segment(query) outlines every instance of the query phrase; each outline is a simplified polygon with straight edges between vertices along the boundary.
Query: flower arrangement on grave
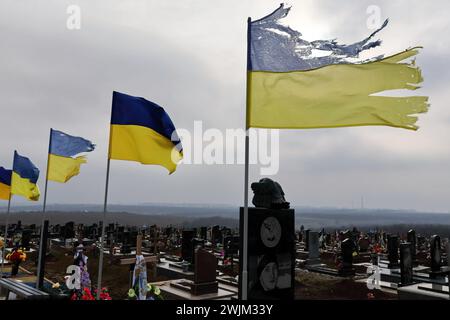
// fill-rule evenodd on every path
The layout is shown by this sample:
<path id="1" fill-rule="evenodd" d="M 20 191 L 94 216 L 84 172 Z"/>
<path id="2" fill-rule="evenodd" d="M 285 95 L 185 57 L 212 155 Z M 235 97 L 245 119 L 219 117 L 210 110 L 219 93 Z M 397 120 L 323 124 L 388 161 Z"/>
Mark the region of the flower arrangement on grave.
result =
<path id="1" fill-rule="evenodd" d="M 78 300 L 91 301 L 96 300 L 97 291 L 96 289 L 92 291 L 90 289 L 85 287 L 83 290 L 76 290 L 72 293 L 71 298 L 71 300 Z M 102 288 L 102 290 L 100 294 L 100 300 L 113 300 L 110 296 L 107 288 Z"/>
<path id="2" fill-rule="evenodd" d="M 147 275 L 146 264 L 145 259 L 143 255 L 136 255 L 136 261 L 133 273 L 133 277 L 132 281 L 133 287 L 128 290 L 128 299 L 133 300 L 162 300 L 161 292 L 158 287 L 147 283 Z"/>
<path id="3" fill-rule="evenodd" d="M 383 251 L 383 249 L 381 245 L 377 243 L 373 245 L 372 249 L 372 253 L 377 254 L 382 253 Z"/>
<path id="4" fill-rule="evenodd" d="M 146 288 L 146 298 L 145 300 L 164 300 L 163 296 L 162 296 L 160 288 L 155 285 L 151 285 L 150 283 L 147 283 Z M 139 289 L 136 285 L 134 288 L 130 288 L 128 292 L 128 299 L 131 300 L 142 300 L 144 299 L 137 299 L 139 298 L 136 292 L 139 292 Z"/>
<path id="5" fill-rule="evenodd" d="M 20 263 L 25 261 L 27 257 L 26 254 L 22 248 L 16 247 L 11 252 L 6 255 L 6 260 L 10 261 L 12 263 L 11 276 L 15 276 L 18 274 Z"/>

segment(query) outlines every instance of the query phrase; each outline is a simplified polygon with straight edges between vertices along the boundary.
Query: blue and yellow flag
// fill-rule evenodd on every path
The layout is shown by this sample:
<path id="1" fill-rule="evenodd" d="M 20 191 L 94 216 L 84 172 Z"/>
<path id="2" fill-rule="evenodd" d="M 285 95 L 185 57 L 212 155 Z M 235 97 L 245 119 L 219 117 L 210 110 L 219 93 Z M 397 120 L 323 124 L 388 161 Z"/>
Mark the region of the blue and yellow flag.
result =
<path id="1" fill-rule="evenodd" d="M 10 199 L 11 189 L 11 180 L 12 170 L 8 170 L 2 167 L 0 167 L 0 200 L 8 200 Z"/>
<path id="2" fill-rule="evenodd" d="M 109 159 L 135 161 L 145 164 L 149 164 L 160 165 L 168 169 L 170 174 L 174 172 L 178 163 L 182 158 L 182 151 L 180 139 L 177 135 L 175 127 L 170 118 L 163 108 L 154 103 L 142 98 L 128 95 L 117 92 L 113 92 Z"/>
<path id="3" fill-rule="evenodd" d="M 57 130 L 51 129 L 50 142 L 50 147 L 48 175 L 48 180 L 64 183 L 74 176 L 79 175 L 81 164 L 86 163 L 87 161 L 85 156 L 73 157 L 82 152 L 89 152 L 95 150 L 95 145 L 90 141 L 80 137 L 72 136 Z"/>
<path id="4" fill-rule="evenodd" d="M 39 188 L 37 182 L 39 175 L 39 170 L 28 158 L 21 156 L 15 150 L 14 154 L 14 158 L 12 174 L 11 179 L 11 194 L 18 195 L 22 196 L 31 201 L 38 201 L 40 194 Z"/>
<path id="5" fill-rule="evenodd" d="M 339 44 L 334 40 L 318 40 L 310 42 L 303 39 L 301 33 L 282 24 L 278 21 L 287 16 L 290 9 L 282 4 L 277 10 L 263 18 L 249 23 L 248 38 L 248 63 L 247 126 L 259 128 L 288 128 L 297 129 L 381 125 L 417 130 L 417 114 L 428 112 L 428 96 L 399 96 L 379 95 L 385 91 L 399 89 L 416 90 L 423 80 L 420 70 L 410 58 L 418 54 L 419 48 L 412 48 L 389 57 L 379 56 L 364 60 L 359 57 L 360 53 L 380 45 L 381 40 L 371 41 L 373 37 L 388 24 L 388 20 L 367 38 L 350 45 Z"/>

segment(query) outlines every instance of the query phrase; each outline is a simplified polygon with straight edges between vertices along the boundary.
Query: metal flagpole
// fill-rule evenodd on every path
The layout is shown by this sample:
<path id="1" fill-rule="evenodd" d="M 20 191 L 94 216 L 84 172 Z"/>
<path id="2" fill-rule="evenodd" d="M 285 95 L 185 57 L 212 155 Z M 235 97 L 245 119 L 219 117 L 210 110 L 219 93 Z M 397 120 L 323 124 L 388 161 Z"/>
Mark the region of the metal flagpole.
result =
<path id="1" fill-rule="evenodd" d="M 0 279 L 3 278 L 4 264 L 5 257 L 5 253 L 7 242 L 7 236 L 9 224 L 10 209 L 11 203 L 11 197 L 12 199 L 11 192 L 10 191 L 8 202 L 6 217 L 5 228 L 4 244 L 2 250 L 2 259 L 0 275 Z"/>
<path id="2" fill-rule="evenodd" d="M 46 244 L 42 243 L 44 242 L 44 225 L 46 208 L 47 198 L 48 181 L 49 169 L 49 165 L 51 149 L 52 141 L 52 127 L 50 130 L 49 143 L 47 162 L 46 175 L 44 195 L 43 206 L 41 226 L 40 235 L 40 239 L 39 252 L 36 283 L 36 288 L 39 289 L 39 279 L 43 265 L 45 264 L 45 257 L 43 257 L 43 249 Z"/>
<path id="3" fill-rule="evenodd" d="M 250 54 L 251 36 L 251 19 L 249 16 L 248 21 L 247 38 L 247 77 L 246 100 L 246 122 L 245 151 L 245 157 L 244 192 L 243 233 L 243 250 L 242 273 L 242 282 L 241 291 L 242 289 L 241 297 L 243 300 L 247 300 L 248 286 L 248 218 L 248 197 L 249 163 L 249 126 L 248 122 L 249 118 L 248 114 L 249 94 L 249 80 L 250 82 L 249 72 L 251 68 Z"/>
<path id="4" fill-rule="evenodd" d="M 101 235 L 99 240 L 100 244 L 99 266 L 97 284 L 97 295 L 95 299 L 100 300 L 101 287 L 102 279 L 103 264 L 104 256 L 104 242 L 105 226 L 107 210 L 107 205 L 109 185 L 110 165 L 111 140 L 111 130 L 109 134 L 108 152 L 107 169 L 106 173 L 105 192 L 104 200 L 103 215 L 102 228 Z M 112 110 L 111 113 L 111 119 L 110 123 L 112 123 Z"/>
<path id="5" fill-rule="evenodd" d="M 100 239 L 100 245 L 99 250 L 100 248 L 99 265 L 98 275 L 97 286 L 97 300 L 100 300 L 101 286 L 102 278 L 104 251 L 104 242 L 105 224 L 106 220 L 107 204 L 108 192 L 109 182 L 110 162 L 109 153 L 108 151 L 107 171 L 106 175 L 105 196 L 104 201 L 103 214 L 102 229 Z"/>

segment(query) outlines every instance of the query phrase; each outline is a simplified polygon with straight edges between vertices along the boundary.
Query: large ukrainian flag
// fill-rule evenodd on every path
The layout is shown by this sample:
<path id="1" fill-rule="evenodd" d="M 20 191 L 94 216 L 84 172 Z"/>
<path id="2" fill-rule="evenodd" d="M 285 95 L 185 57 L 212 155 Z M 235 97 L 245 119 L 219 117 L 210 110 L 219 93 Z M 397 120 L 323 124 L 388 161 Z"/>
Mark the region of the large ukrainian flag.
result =
<path id="1" fill-rule="evenodd" d="M 417 114 L 426 112 L 428 108 L 428 97 L 420 96 L 398 96 L 378 95 L 384 91 L 400 89 L 415 90 L 423 80 L 420 70 L 410 58 L 418 53 L 419 48 L 413 48 L 386 58 L 381 56 L 366 60 L 360 60 L 359 53 L 379 45 L 381 41 L 371 41 L 372 37 L 387 25 L 388 21 L 364 40 L 350 45 L 342 45 L 333 40 L 319 40 L 310 42 L 302 39 L 302 34 L 278 22 L 288 14 L 290 8 L 285 8 L 283 4 L 277 10 L 262 19 L 249 23 L 248 36 L 249 40 L 247 110 L 247 126 L 259 128 L 324 128 L 373 125 L 382 125 L 417 130 Z"/>
<path id="2" fill-rule="evenodd" d="M 93 151 L 95 149 L 95 145 L 90 141 L 80 137 L 72 136 L 57 130 L 51 129 L 50 142 L 50 150 L 48 167 L 48 180 L 64 183 L 73 177 L 79 174 L 81 164 L 88 162 L 85 156 L 75 156 L 80 153 Z"/>
<path id="3" fill-rule="evenodd" d="M 11 189 L 11 180 L 12 170 L 8 170 L 2 167 L 0 167 L 0 199 L 3 200 L 8 200 L 10 199 Z"/>
<path id="4" fill-rule="evenodd" d="M 175 127 L 170 118 L 163 108 L 154 103 L 142 98 L 132 96 L 117 92 L 113 92 L 109 159 L 135 161 L 145 164 L 149 164 L 160 165 L 164 167 L 171 173 L 175 172 L 177 164 L 182 158 L 182 149 L 180 140 L 177 135 Z"/>
<path id="5" fill-rule="evenodd" d="M 40 196 L 39 186 L 38 188 L 37 182 L 39 175 L 39 169 L 26 157 L 20 156 L 15 150 L 14 155 L 13 170 L 11 180 L 11 193 L 15 195 L 20 195 L 31 201 L 38 201 Z"/>

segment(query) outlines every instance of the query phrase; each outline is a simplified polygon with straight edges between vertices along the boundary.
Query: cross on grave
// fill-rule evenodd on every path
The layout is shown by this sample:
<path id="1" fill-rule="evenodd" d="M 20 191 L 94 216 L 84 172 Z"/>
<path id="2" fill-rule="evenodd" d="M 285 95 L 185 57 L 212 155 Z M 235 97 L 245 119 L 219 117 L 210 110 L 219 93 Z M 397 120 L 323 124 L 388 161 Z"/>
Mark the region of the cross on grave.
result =
<path id="1" fill-rule="evenodd" d="M 130 280 L 129 278 L 130 287 L 132 286 L 132 282 L 134 266 L 136 262 L 136 258 L 122 258 L 124 259 L 120 259 L 120 265 L 129 265 L 130 267 Z M 136 256 L 142 255 L 142 234 L 138 234 L 136 240 Z M 156 256 L 147 256 L 143 258 L 146 263 L 152 263 L 152 262 L 156 264 L 158 261 L 158 257 Z"/>

